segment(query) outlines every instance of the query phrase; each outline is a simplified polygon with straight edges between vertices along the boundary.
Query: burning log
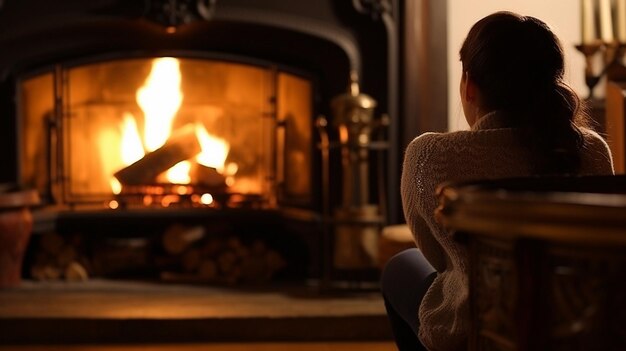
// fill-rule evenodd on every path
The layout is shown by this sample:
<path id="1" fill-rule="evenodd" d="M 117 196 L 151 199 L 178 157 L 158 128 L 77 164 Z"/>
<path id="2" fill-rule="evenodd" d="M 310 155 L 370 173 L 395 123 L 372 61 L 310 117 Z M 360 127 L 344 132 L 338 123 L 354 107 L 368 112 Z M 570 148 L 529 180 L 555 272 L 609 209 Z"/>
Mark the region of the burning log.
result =
<path id="1" fill-rule="evenodd" d="M 208 187 L 217 188 L 222 188 L 226 187 L 226 178 L 221 174 L 214 168 L 205 166 L 201 164 L 196 164 L 194 170 L 194 177 L 197 181 L 197 183 Z"/>
<path id="2" fill-rule="evenodd" d="M 167 143 L 158 149 L 145 155 L 143 158 L 115 173 L 114 175 L 123 185 L 140 185 L 151 184 L 155 182 L 158 175 L 169 169 L 181 161 L 187 160 L 195 156 L 201 152 L 201 145 L 197 138 L 194 124 L 188 124 L 176 130 L 174 134 L 168 139 Z"/>

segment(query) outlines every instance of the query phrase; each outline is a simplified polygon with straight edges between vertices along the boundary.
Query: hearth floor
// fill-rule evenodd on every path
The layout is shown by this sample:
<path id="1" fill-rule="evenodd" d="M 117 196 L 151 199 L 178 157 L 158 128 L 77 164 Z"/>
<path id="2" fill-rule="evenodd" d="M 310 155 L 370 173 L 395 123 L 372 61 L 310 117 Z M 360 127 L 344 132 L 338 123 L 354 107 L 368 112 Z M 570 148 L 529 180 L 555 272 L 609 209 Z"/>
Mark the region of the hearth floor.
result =
<path id="1" fill-rule="evenodd" d="M 94 279 L 81 283 L 23 281 L 20 287 L 0 291 L 0 344 L 37 344 L 159 342 L 272 341 L 369 340 L 389 340 L 391 336 L 380 294 L 375 292 L 321 293 L 317 288 L 300 285 L 231 288 L 193 285 L 178 285 L 131 281 L 115 281 Z"/>

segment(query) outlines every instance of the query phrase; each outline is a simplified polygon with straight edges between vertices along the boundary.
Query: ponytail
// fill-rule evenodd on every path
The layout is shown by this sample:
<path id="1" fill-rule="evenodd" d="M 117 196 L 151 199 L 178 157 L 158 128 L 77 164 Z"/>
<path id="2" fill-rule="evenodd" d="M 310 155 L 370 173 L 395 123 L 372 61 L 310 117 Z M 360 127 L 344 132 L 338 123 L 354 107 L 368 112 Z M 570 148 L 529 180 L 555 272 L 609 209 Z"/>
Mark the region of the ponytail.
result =
<path id="1" fill-rule="evenodd" d="M 584 114 L 581 109 L 581 101 L 573 90 L 563 82 L 557 82 L 552 89 L 546 91 L 544 96 L 535 104 L 530 104 L 531 110 L 526 112 L 519 122 L 522 132 L 523 144 L 528 145 L 530 150 L 536 159 L 535 172 L 539 174 L 567 174 L 576 173 L 580 167 L 580 151 L 584 143 L 583 135 L 579 126 L 584 120 Z"/>

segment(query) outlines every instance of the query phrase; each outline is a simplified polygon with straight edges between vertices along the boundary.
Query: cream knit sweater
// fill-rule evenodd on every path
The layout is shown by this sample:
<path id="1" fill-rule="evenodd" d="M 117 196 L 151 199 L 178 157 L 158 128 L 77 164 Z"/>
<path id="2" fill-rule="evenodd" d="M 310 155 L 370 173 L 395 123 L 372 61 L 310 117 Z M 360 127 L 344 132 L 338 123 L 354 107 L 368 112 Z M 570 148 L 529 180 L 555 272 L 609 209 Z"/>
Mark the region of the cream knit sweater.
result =
<path id="1" fill-rule="evenodd" d="M 401 181 L 401 191 L 405 217 L 415 237 L 417 245 L 439 274 L 427 292 L 419 309 L 420 339 L 429 350 L 459 350 L 465 347 L 468 329 L 468 265 L 466 251 L 434 220 L 434 212 L 438 202 L 435 193 L 436 186 L 445 181 L 458 181 L 527 176 L 532 174 L 532 159 L 526 149 L 522 147 L 512 128 L 503 128 L 502 118 L 495 112 L 482 117 L 471 130 L 447 133 L 426 133 L 413 140 L 406 150 Z M 585 145 L 582 155 L 581 174 L 598 175 L 613 174 L 612 158 L 606 142 L 594 131 L 584 130 Z"/>

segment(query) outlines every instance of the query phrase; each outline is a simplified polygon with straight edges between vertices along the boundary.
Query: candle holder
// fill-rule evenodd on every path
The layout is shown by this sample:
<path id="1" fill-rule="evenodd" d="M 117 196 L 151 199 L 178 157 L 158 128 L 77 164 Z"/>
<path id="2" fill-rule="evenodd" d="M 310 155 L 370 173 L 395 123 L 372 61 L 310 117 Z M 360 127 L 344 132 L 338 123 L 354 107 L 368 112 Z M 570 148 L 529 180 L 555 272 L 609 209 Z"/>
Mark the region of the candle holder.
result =
<path id="1" fill-rule="evenodd" d="M 626 75 L 626 68 L 621 62 L 626 49 L 626 44 L 615 42 L 608 42 L 596 41 L 594 42 L 581 44 L 574 47 L 585 56 L 585 82 L 589 90 L 588 100 L 594 99 L 594 89 L 605 74 L 609 79 L 616 78 L 623 79 Z M 597 70 L 595 69 L 596 63 L 594 59 L 599 52 L 603 53 L 602 69 L 596 74 Z"/>
<path id="2" fill-rule="evenodd" d="M 593 59 L 598 52 L 603 48 L 604 44 L 598 40 L 597 42 L 580 44 L 575 46 L 576 49 L 582 53 L 585 57 L 585 82 L 589 90 L 588 99 L 594 99 L 594 89 L 600 80 L 602 76 L 606 73 L 606 66 L 601 70 L 599 74 L 595 75 L 594 63 Z"/>

